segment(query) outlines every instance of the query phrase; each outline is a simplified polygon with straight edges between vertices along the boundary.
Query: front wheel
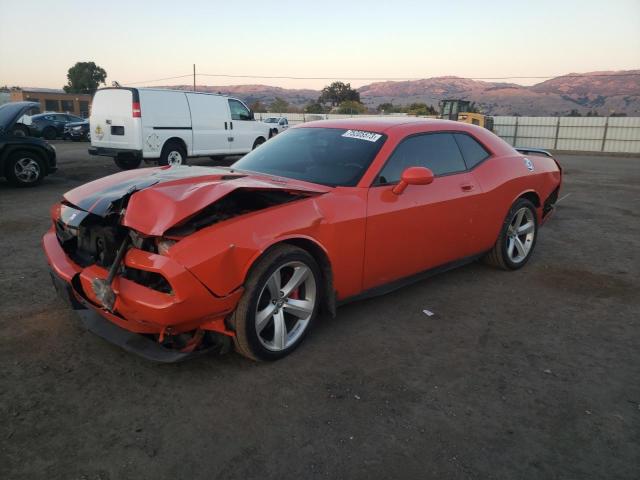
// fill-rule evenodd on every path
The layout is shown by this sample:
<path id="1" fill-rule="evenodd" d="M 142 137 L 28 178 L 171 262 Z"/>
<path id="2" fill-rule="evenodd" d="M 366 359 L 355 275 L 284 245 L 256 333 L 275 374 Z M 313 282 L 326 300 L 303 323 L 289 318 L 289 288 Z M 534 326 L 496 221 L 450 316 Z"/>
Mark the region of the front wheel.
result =
<path id="1" fill-rule="evenodd" d="M 47 127 L 43 130 L 42 135 L 46 140 L 53 140 L 57 138 L 57 132 L 55 128 L 53 127 Z"/>
<path id="2" fill-rule="evenodd" d="M 136 156 L 119 156 L 115 158 L 114 157 L 114 161 L 117 166 L 123 170 L 130 170 L 135 169 L 139 167 L 141 163 L 141 158 Z"/>
<path id="3" fill-rule="evenodd" d="M 537 238 L 538 225 L 535 207 L 529 200 L 522 198 L 514 203 L 506 217 L 498 239 L 492 250 L 485 257 L 486 262 L 493 266 L 507 270 L 514 270 L 523 267 L 532 255 Z"/>
<path id="4" fill-rule="evenodd" d="M 321 298 L 321 276 L 319 267 L 311 255 L 303 249 L 289 245 L 279 245 L 264 256 L 252 269 L 245 283 L 245 291 L 231 319 L 237 333 L 234 338 L 237 352 L 254 360 L 275 360 L 283 357 L 292 352 L 302 341 L 317 315 Z"/>
<path id="5" fill-rule="evenodd" d="M 9 182 L 18 187 L 29 187 L 37 185 L 42 182 L 45 175 L 45 164 L 40 156 L 30 151 L 18 151 L 10 155 L 5 165 L 6 171 L 6 176 Z"/>

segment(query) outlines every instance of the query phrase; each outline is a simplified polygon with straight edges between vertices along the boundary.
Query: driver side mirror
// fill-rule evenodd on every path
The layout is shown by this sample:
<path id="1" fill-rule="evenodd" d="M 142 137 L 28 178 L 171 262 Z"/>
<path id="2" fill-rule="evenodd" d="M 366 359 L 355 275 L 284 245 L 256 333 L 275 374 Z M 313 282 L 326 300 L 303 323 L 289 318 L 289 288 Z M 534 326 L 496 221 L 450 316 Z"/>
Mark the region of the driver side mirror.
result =
<path id="1" fill-rule="evenodd" d="M 255 116 L 253 111 L 251 109 L 249 112 L 249 120 L 255 120 Z"/>
<path id="2" fill-rule="evenodd" d="M 402 172 L 400 181 L 393 187 L 392 192 L 397 195 L 402 194 L 408 185 L 426 185 L 432 183 L 434 179 L 434 175 L 430 168 L 413 166 L 415 167 L 408 167 Z"/>

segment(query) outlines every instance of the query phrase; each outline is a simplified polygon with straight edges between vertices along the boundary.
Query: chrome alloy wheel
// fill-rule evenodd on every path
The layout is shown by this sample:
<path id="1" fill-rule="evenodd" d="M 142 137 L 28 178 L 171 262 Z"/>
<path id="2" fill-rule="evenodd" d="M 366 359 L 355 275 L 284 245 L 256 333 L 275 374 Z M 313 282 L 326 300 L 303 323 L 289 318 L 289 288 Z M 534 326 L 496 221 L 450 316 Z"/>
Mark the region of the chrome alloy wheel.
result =
<path id="1" fill-rule="evenodd" d="M 281 266 L 271 275 L 263 287 L 258 300 L 255 316 L 255 325 L 257 336 L 260 342 L 266 349 L 276 352 L 284 350 L 293 345 L 305 331 L 314 312 L 317 298 L 317 290 L 316 281 L 313 273 L 307 265 L 298 261 L 292 261 Z"/>
<path id="2" fill-rule="evenodd" d="M 14 173 L 16 177 L 23 183 L 31 183 L 35 182 L 39 179 L 41 174 L 41 170 L 39 165 L 37 161 L 31 158 L 25 157 L 27 158 L 22 158 L 17 161 L 14 166 Z"/>
<path id="3" fill-rule="evenodd" d="M 529 254 L 532 248 L 535 235 L 535 220 L 532 212 L 529 208 L 523 207 L 518 210 L 514 216 L 512 221 L 507 230 L 507 254 L 510 260 L 516 264 L 523 262 Z"/>
<path id="4" fill-rule="evenodd" d="M 182 165 L 184 162 L 182 154 L 178 151 L 174 150 L 170 151 L 167 157 L 167 164 L 171 166 L 175 166 Z"/>

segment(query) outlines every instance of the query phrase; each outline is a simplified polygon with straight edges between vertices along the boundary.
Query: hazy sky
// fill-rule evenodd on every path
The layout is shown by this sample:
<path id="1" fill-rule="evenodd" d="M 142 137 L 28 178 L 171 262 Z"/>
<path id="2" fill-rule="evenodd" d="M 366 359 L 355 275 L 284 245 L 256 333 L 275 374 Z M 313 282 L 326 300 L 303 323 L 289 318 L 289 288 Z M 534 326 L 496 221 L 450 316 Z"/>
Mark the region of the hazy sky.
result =
<path id="1" fill-rule="evenodd" d="M 640 68 L 640 0 L 576 1 L 508 1 L 452 0 L 445 2 L 395 0 L 391 1 L 322 0 L 313 2 L 280 0 L 185 1 L 129 1 L 0 0 L 0 84 L 59 88 L 66 83 L 66 70 L 77 61 L 94 61 L 108 71 L 108 81 L 117 80 L 122 84 L 190 74 L 194 62 L 199 73 L 307 77 L 336 77 L 358 86 L 371 81 L 349 80 L 354 77 L 426 77 L 444 75 L 469 77 L 538 76 L 577 72 Z M 319 88 L 330 80 L 245 79 L 200 77 L 197 83 L 213 85 L 259 83 L 297 88 Z M 188 78 L 150 83 L 154 85 L 192 82 Z M 515 80 L 529 85 L 540 80 Z"/>

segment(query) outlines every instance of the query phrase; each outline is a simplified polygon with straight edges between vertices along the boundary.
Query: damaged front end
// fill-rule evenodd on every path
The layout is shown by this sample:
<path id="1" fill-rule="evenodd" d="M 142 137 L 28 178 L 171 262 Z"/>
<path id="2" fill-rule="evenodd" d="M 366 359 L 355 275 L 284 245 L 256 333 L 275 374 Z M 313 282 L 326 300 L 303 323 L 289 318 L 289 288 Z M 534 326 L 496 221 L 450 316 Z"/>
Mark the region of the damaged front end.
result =
<path id="1" fill-rule="evenodd" d="M 57 288 L 70 300 L 88 328 L 95 333 L 124 348 L 156 361 L 177 361 L 193 354 L 214 349 L 226 351 L 234 334 L 227 326 L 226 319 L 235 308 L 243 292 L 242 284 L 223 296 L 216 294 L 170 254 L 172 246 L 199 230 L 235 217 L 308 196 L 312 192 L 291 190 L 281 185 L 269 185 L 262 181 L 248 181 L 244 175 L 208 175 L 189 180 L 155 168 L 151 178 L 133 179 L 87 194 L 87 185 L 72 191 L 52 211 L 53 226 L 42 240 Z"/>

